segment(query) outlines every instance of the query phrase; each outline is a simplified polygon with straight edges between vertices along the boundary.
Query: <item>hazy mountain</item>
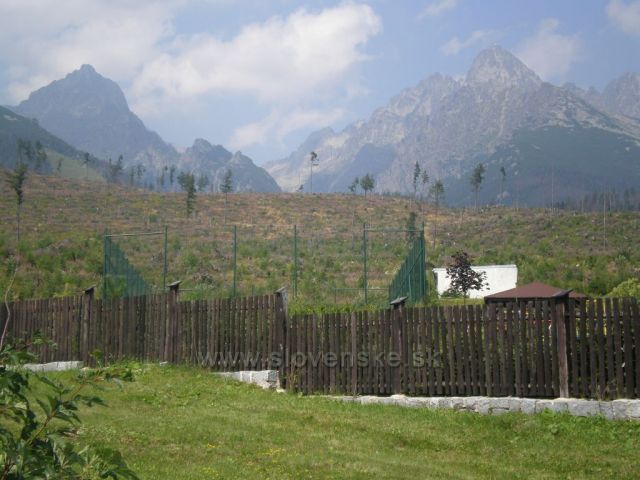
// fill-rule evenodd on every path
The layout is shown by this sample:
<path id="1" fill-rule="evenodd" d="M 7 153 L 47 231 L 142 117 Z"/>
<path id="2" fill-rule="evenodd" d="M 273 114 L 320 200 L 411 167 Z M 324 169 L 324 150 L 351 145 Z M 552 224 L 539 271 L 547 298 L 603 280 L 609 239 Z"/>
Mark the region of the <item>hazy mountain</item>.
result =
<path id="1" fill-rule="evenodd" d="M 47 161 L 41 166 L 40 171 L 45 173 L 57 170 L 58 159 L 62 158 L 65 168 L 60 172 L 68 177 L 72 166 L 81 172 L 76 177 L 86 174 L 88 169 L 92 170 L 92 179 L 102 174 L 106 166 L 105 163 L 95 158 L 90 158 L 89 165 L 85 168 L 82 162 L 84 154 L 64 141 L 42 128 L 36 120 L 26 118 L 4 107 L 0 107 L 0 166 L 13 169 L 19 157 L 17 145 L 19 140 L 30 142 L 33 147 L 39 142 L 43 147 L 47 155 Z M 28 164 L 27 157 L 23 154 L 22 160 Z M 36 165 L 30 165 L 33 169 Z"/>
<path id="2" fill-rule="evenodd" d="M 566 84 L 564 87 L 576 95 L 601 108 L 613 114 L 628 116 L 640 120 L 640 74 L 626 73 L 624 75 L 611 81 L 601 93 L 592 87 L 587 90 L 582 89 L 572 84 Z"/>
<path id="3" fill-rule="evenodd" d="M 319 164 L 313 171 L 314 191 L 344 191 L 354 178 L 369 173 L 374 174 L 379 192 L 411 192 L 414 166 L 417 161 L 434 178 L 443 178 L 449 203 L 469 203 L 473 197 L 468 180 L 471 169 L 480 162 L 486 163 L 487 171 L 481 194 L 484 202 L 505 200 L 536 204 L 548 202 L 551 182 L 557 199 L 603 188 L 624 188 L 640 181 L 640 122 L 605 109 L 595 92 L 588 93 L 597 99 L 589 102 L 587 92 L 580 94 L 577 87 L 561 88 L 544 82 L 518 59 L 504 49 L 493 47 L 483 51 L 476 57 L 465 78 L 456 79 L 438 74 L 429 77 L 414 87 L 404 90 L 385 106 L 375 111 L 368 120 L 353 123 L 340 132 L 324 130 L 313 135 L 295 152 L 285 159 L 268 163 L 267 169 L 285 190 L 294 190 L 301 183 L 307 183 L 309 175 L 309 151 L 318 153 Z M 615 94 L 633 104 L 632 94 Z M 502 193 L 501 166 L 507 174 Z M 626 87 L 611 91 L 627 91 Z"/>
<path id="4" fill-rule="evenodd" d="M 190 171 L 199 176 L 206 175 L 210 182 L 210 186 L 213 191 L 219 191 L 222 182 L 227 170 L 231 170 L 234 191 L 275 192 L 281 191 L 274 179 L 262 168 L 255 165 L 251 159 L 238 152 L 233 154 L 220 145 L 212 145 L 204 139 L 196 139 L 192 147 L 188 148 L 181 156 L 180 163 L 182 169 Z"/>
<path id="5" fill-rule="evenodd" d="M 130 165 L 142 164 L 149 170 L 177 161 L 178 155 L 174 148 L 166 143 L 155 133 L 147 129 L 142 122 L 129 108 L 123 92 L 115 82 L 100 75 L 89 65 L 83 65 L 80 69 L 34 92 L 14 109 L 18 113 L 30 118 L 36 118 L 43 127 L 78 148 L 104 159 L 112 158 L 115 162 L 119 155 L 123 155 L 125 166 Z"/>
<path id="6" fill-rule="evenodd" d="M 115 162 L 119 156 L 123 156 L 125 171 L 123 177 L 129 178 L 132 168 L 141 165 L 145 168 L 137 183 L 144 185 L 157 185 L 161 188 L 171 188 L 164 174 L 164 185 L 159 185 L 162 171 L 172 166 L 185 171 L 205 174 L 216 182 L 221 169 L 232 169 L 237 191 L 257 191 L 264 192 L 279 191 L 279 187 L 264 169 L 258 167 L 247 157 L 239 153 L 233 155 L 221 146 L 214 147 L 204 140 L 198 140 L 181 156 L 172 145 L 163 141 L 159 135 L 147 129 L 143 123 L 129 108 L 124 94 L 117 83 L 98 74 L 91 65 L 83 65 L 80 69 L 32 93 L 29 98 L 13 109 L 17 113 L 38 120 L 39 124 L 75 147 L 104 159 L 110 158 Z"/>

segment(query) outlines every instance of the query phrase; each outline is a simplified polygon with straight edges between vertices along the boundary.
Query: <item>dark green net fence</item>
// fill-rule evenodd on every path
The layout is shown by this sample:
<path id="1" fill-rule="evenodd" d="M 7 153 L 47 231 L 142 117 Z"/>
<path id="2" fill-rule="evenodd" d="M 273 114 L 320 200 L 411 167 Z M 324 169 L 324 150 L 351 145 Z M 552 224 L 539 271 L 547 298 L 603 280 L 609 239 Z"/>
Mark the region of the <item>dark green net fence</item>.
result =
<path id="1" fill-rule="evenodd" d="M 166 229 L 162 232 L 153 232 L 137 234 L 104 235 L 104 252 L 103 275 L 102 298 L 105 299 L 140 296 L 153 293 L 157 290 L 143 276 L 139 269 L 135 267 L 115 239 L 115 237 L 143 237 L 151 235 L 164 235 L 164 251 L 162 257 L 163 264 L 162 269 L 162 290 L 166 290 L 167 258 L 167 233 Z"/>
<path id="2" fill-rule="evenodd" d="M 402 297 L 407 297 L 407 302 L 411 304 L 417 303 L 424 300 L 427 294 L 425 241 L 423 233 L 413 240 L 412 246 L 405 260 L 396 274 L 389 287 L 389 301 Z"/>

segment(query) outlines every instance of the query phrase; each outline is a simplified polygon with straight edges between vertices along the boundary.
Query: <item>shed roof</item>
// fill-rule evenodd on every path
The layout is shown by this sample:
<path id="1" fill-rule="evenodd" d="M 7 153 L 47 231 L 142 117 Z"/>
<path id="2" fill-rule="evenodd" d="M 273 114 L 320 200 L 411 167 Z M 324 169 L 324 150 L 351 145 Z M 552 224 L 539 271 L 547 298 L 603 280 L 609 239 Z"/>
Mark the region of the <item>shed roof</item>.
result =
<path id="1" fill-rule="evenodd" d="M 587 297 L 584 294 L 578 293 L 570 289 L 564 289 L 538 282 L 533 282 L 518 287 L 489 295 L 485 297 L 485 300 L 522 299 L 545 299 L 569 297 L 578 299 Z"/>

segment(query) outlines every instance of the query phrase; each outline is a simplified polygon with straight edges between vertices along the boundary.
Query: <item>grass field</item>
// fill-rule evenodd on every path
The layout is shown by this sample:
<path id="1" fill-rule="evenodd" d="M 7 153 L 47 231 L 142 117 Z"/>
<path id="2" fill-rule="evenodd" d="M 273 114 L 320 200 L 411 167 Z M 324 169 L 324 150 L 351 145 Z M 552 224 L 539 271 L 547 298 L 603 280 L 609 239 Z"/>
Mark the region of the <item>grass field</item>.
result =
<path id="1" fill-rule="evenodd" d="M 272 392 L 218 378 L 209 372 L 195 368 L 134 365 L 135 379 L 121 390 L 114 387 L 99 393 L 109 403 L 109 408 L 98 407 L 82 411 L 83 425 L 78 435 L 82 440 L 119 449 L 133 469 L 144 479 L 205 479 L 232 478 L 253 479 L 430 478 L 637 478 L 639 469 L 640 423 L 609 421 L 599 418 L 578 418 L 546 412 L 535 416 L 508 414 L 499 417 L 441 410 L 409 409 L 392 406 L 347 404 L 327 399 Z"/>
<path id="2" fill-rule="evenodd" d="M 158 231 L 166 224 L 169 229 L 168 255 L 169 281 L 181 279 L 185 296 L 226 296 L 230 294 L 233 268 L 233 226 L 237 228 L 237 277 L 239 294 L 265 293 L 293 283 L 294 260 L 293 225 L 298 225 L 298 282 L 301 304 L 322 305 L 344 302 L 357 303 L 361 298 L 363 284 L 362 223 L 378 228 L 405 228 L 410 210 L 418 211 L 417 224 L 426 223 L 427 261 L 430 266 L 444 266 L 453 251 L 463 249 L 475 256 L 477 264 L 517 263 L 520 282 L 541 281 L 595 295 L 604 295 L 626 278 L 640 277 L 640 249 L 636 248 L 640 232 L 640 212 L 612 212 L 607 215 L 605 237 L 602 214 L 547 211 L 543 209 L 484 208 L 479 211 L 443 208 L 436 217 L 433 204 L 418 205 L 406 198 L 376 196 L 276 194 L 230 194 L 227 207 L 222 194 L 198 194 L 195 217 L 185 218 L 184 193 L 157 193 L 96 182 L 32 175 L 26 183 L 21 243 L 16 243 L 15 200 L 4 181 L 0 183 L 0 262 L 4 267 L 10 254 L 18 250 L 21 262 L 13 293 L 22 298 L 75 294 L 90 285 L 101 283 L 103 257 L 102 235 L 107 228 L 112 233 Z M 405 233 L 370 233 L 369 238 L 369 287 L 386 289 L 408 249 Z M 161 236 L 121 241 L 122 248 L 152 286 L 160 287 L 163 248 Z M 0 268 L 0 291 L 7 285 L 9 268 Z M 378 301 L 385 302 L 385 293 L 378 293 Z"/>

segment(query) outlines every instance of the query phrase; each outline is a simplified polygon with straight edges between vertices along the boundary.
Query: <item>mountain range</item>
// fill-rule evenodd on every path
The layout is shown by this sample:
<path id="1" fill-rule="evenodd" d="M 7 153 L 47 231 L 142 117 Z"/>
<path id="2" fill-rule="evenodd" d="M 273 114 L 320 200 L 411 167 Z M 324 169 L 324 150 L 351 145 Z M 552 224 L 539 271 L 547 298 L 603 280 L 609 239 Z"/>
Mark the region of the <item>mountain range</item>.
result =
<path id="1" fill-rule="evenodd" d="M 308 190 L 311 179 L 310 151 L 317 154 L 316 166 L 312 169 L 313 192 L 345 191 L 355 178 L 369 173 L 375 177 L 377 192 L 413 193 L 413 176 L 416 163 L 427 172 L 431 180 L 440 179 L 444 182 L 447 202 L 454 205 L 470 203 L 474 195 L 469 182 L 470 173 L 480 162 L 487 168 L 479 199 L 484 202 L 544 205 L 553 199 L 558 200 L 606 189 L 622 189 L 638 185 L 640 181 L 640 76 L 629 74 L 613 81 L 600 93 L 593 89 L 583 90 L 573 85 L 557 86 L 545 82 L 514 55 L 496 45 L 479 53 L 464 78 L 434 74 L 392 98 L 387 105 L 376 110 L 367 121 L 356 121 L 339 132 L 326 128 L 311 134 L 301 146 L 286 158 L 267 163 L 266 168 L 285 191 Z"/>
<path id="2" fill-rule="evenodd" d="M 640 75 L 629 73 L 611 81 L 601 92 L 568 84 L 557 86 L 544 81 L 509 51 L 496 46 L 480 52 L 464 77 L 453 77 L 436 73 L 398 94 L 366 120 L 357 121 L 337 132 L 328 127 L 313 133 L 288 157 L 270 162 L 262 168 L 240 152 L 233 153 L 204 139 L 196 139 L 192 146 L 181 152 L 146 127 L 130 109 L 120 87 L 87 65 L 38 90 L 17 106 L 0 110 L 0 149 L 5 167 L 14 164 L 17 157 L 15 145 L 18 138 L 40 143 L 50 152 L 79 167 L 86 151 L 91 154 L 91 167 L 105 177 L 110 164 L 122 156 L 125 171 L 122 176 L 136 172 L 141 185 L 166 190 L 177 190 L 177 183 L 167 181 L 169 167 L 197 175 L 201 189 L 218 190 L 226 171 L 232 170 L 235 191 L 277 192 L 281 191 L 345 192 L 357 176 L 373 175 L 378 193 L 413 193 L 415 163 L 429 175 L 429 183 L 418 182 L 418 192 L 425 194 L 436 179 L 444 182 L 446 202 L 453 206 L 473 203 L 474 195 L 469 180 L 471 172 L 481 162 L 487 170 L 478 195 L 482 203 L 541 205 L 602 190 L 621 190 L 640 185 Z M 316 166 L 310 166 L 310 152 L 317 154 Z"/>
<path id="3" fill-rule="evenodd" d="M 24 101 L 11 109 L 17 114 L 37 121 L 38 125 L 76 149 L 115 163 L 120 156 L 125 170 L 136 173 L 140 184 L 161 189 L 176 189 L 178 185 L 168 181 L 162 173 L 172 166 L 200 177 L 206 177 L 212 190 L 217 190 L 227 169 L 232 171 L 234 191 L 278 192 L 280 188 L 264 169 L 255 165 L 252 160 L 239 152 L 232 154 L 220 146 L 214 147 L 201 138 L 182 154 L 155 133 L 146 128 L 143 122 L 130 110 L 124 94 L 116 82 L 101 76 L 91 65 L 84 65 L 63 78 L 35 91 Z"/>

